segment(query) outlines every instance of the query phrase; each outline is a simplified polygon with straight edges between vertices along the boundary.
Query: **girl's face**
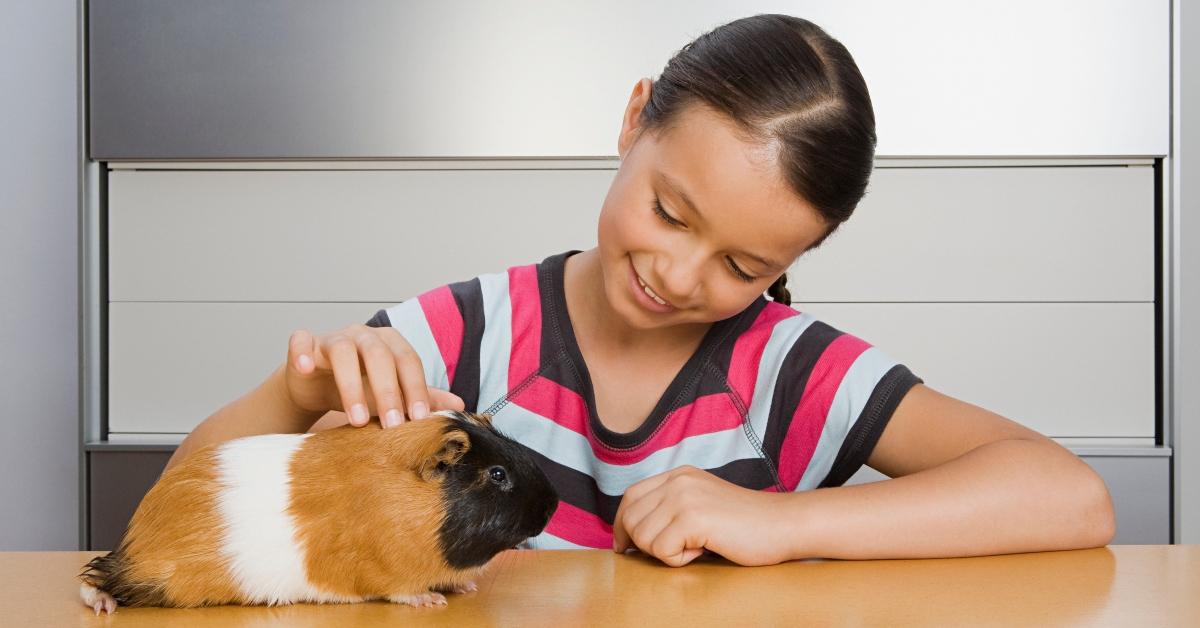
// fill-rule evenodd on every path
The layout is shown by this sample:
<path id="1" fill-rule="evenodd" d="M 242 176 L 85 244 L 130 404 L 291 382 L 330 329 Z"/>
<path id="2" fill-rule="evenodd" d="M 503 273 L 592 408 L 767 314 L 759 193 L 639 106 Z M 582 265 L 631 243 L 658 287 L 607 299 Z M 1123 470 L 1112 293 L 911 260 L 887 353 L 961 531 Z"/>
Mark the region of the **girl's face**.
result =
<path id="1" fill-rule="evenodd" d="M 827 228 L 817 211 L 795 194 L 783 178 L 774 157 L 775 147 L 750 144 L 737 135 L 731 122 L 707 107 L 692 106 L 662 133 L 642 133 L 637 121 L 650 92 L 651 81 L 643 79 L 635 88 L 626 112 L 618 145 L 622 161 L 602 207 L 598 228 L 598 242 L 605 294 L 611 307 L 633 328 L 655 328 L 687 323 L 711 323 L 737 314 L 764 292 Z"/>

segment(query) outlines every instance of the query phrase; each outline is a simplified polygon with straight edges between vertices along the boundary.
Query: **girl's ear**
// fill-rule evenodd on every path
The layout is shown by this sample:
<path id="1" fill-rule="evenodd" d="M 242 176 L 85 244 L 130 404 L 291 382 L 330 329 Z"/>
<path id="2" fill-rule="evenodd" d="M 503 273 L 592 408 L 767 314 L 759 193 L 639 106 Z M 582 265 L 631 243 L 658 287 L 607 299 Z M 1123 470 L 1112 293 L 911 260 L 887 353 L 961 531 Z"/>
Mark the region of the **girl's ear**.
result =
<path id="1" fill-rule="evenodd" d="M 470 441 L 466 432 L 459 429 L 452 429 L 443 433 L 432 454 L 426 457 L 420 464 L 417 471 L 423 480 L 428 481 L 441 477 L 451 465 L 457 464 L 470 448 Z"/>
<path id="2" fill-rule="evenodd" d="M 652 90 L 653 82 L 648 78 L 642 78 L 635 84 L 625 111 L 618 140 L 618 156 L 623 158 L 642 130 L 640 119 L 641 113 L 648 101 Z"/>

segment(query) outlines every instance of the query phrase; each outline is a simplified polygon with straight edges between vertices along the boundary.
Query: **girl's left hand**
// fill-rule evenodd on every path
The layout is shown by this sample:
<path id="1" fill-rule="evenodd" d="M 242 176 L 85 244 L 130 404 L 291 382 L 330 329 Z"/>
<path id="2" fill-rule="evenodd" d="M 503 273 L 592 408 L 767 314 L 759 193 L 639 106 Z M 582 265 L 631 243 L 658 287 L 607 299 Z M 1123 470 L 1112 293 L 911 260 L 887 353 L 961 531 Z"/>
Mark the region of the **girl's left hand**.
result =
<path id="1" fill-rule="evenodd" d="M 746 489 L 695 467 L 684 466 L 643 480 L 629 487 L 620 503 L 613 524 L 614 551 L 621 553 L 634 546 L 671 566 L 683 566 L 695 559 L 707 549 L 717 553 L 729 560 L 746 566 L 774 564 L 788 560 L 786 542 L 780 531 L 787 528 L 785 501 L 790 495 Z"/>

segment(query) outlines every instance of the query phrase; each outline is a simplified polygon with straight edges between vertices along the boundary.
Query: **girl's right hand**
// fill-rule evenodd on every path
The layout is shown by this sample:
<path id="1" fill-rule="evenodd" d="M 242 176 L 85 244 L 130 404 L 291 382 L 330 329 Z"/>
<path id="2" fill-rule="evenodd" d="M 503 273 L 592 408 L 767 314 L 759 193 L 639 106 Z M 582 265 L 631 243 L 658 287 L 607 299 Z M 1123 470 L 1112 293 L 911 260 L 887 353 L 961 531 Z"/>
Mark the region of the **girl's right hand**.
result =
<path id="1" fill-rule="evenodd" d="M 296 330 L 291 334 L 284 377 L 287 391 L 294 405 L 304 410 L 316 412 L 345 411 L 352 425 L 364 426 L 371 416 L 379 416 L 383 427 L 393 427 L 407 420 L 424 418 L 430 410 L 464 410 L 464 401 L 450 392 L 426 386 L 421 358 L 398 331 L 390 327 L 378 328 L 358 324 L 315 338 L 305 329 Z"/>

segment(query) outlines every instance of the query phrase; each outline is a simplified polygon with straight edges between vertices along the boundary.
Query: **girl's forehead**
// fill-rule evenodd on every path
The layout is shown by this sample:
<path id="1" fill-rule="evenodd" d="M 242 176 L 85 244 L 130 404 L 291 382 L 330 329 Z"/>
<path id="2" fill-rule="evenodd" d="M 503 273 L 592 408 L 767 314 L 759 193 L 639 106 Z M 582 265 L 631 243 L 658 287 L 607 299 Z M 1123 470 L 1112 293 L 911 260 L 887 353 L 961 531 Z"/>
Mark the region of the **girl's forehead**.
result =
<path id="1" fill-rule="evenodd" d="M 673 201 L 694 212 L 693 216 L 731 236 L 741 235 L 743 239 L 759 240 L 773 258 L 789 253 L 793 259 L 824 234 L 826 226 L 818 211 L 791 187 L 782 171 L 776 143 L 754 141 L 722 115 L 704 107 L 691 107 L 668 128 L 653 137 L 650 158 L 644 164 L 649 170 L 649 178 L 657 190 L 667 192 Z"/>

